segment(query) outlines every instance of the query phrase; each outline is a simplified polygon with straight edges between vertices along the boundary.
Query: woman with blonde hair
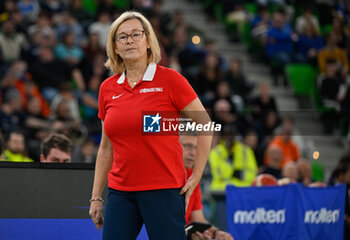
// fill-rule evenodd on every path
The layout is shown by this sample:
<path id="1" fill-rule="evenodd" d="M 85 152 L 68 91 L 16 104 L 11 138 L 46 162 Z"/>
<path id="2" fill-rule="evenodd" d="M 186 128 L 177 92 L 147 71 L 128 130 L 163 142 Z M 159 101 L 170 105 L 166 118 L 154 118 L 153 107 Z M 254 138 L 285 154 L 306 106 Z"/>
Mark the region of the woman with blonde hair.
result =
<path id="1" fill-rule="evenodd" d="M 158 42 L 150 23 L 142 14 L 130 11 L 124 13 L 111 24 L 106 47 L 108 58 L 105 66 L 111 70 L 115 75 L 106 79 L 100 87 L 99 100 L 99 111 L 98 115 L 102 122 L 102 137 L 97 157 L 90 209 L 89 213 L 97 228 L 103 227 L 103 240 L 117 239 L 126 240 L 136 239 L 143 223 L 146 227 L 150 240 L 185 240 L 185 210 L 190 196 L 200 180 L 209 153 L 212 136 L 211 131 L 198 137 L 197 152 L 193 172 L 187 182 L 182 157 L 182 150 L 177 131 L 172 134 L 162 134 L 162 115 L 171 112 L 172 116 L 180 117 L 181 112 L 197 124 L 207 124 L 210 120 L 195 92 L 184 77 L 174 70 L 157 65 L 160 59 L 160 52 Z M 103 204 L 102 193 L 108 179 L 108 197 L 104 218 L 102 212 Z"/>

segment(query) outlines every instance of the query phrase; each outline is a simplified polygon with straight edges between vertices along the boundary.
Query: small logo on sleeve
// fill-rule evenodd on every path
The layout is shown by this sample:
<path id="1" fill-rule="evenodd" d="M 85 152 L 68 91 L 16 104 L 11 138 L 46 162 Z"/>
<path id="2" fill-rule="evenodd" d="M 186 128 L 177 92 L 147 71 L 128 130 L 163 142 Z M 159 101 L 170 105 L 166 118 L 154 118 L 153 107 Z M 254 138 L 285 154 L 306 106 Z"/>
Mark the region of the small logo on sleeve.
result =
<path id="1" fill-rule="evenodd" d="M 143 115 L 143 132 L 160 132 L 161 130 L 161 117 L 158 112 L 157 115 Z"/>

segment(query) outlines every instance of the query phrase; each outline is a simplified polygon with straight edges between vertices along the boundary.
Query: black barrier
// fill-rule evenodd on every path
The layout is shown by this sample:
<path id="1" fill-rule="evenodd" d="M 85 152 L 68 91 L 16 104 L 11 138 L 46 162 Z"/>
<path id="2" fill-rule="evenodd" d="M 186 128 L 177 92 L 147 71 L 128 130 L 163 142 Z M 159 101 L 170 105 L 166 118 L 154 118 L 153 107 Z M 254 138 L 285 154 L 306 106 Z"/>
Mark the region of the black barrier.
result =
<path id="1" fill-rule="evenodd" d="M 89 210 L 89 199 L 91 195 L 94 171 L 94 164 L 74 163 L 24 163 L 0 162 L 0 218 L 89 218 L 88 212 Z M 104 199 L 106 199 L 106 190 L 104 193 Z"/>

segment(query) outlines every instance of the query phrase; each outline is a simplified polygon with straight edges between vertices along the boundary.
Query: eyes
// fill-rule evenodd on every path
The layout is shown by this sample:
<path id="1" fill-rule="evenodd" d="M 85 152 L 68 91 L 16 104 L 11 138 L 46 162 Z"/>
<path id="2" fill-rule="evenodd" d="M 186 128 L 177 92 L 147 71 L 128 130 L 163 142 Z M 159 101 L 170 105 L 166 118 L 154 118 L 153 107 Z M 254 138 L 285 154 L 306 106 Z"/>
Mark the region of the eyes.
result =
<path id="1" fill-rule="evenodd" d="M 142 38 L 145 31 L 137 30 L 135 31 L 134 31 L 130 34 L 123 33 L 119 34 L 116 35 L 116 41 L 120 42 L 121 43 L 125 43 L 130 35 L 131 39 L 132 37 L 132 40 L 136 41 L 140 41 Z"/>

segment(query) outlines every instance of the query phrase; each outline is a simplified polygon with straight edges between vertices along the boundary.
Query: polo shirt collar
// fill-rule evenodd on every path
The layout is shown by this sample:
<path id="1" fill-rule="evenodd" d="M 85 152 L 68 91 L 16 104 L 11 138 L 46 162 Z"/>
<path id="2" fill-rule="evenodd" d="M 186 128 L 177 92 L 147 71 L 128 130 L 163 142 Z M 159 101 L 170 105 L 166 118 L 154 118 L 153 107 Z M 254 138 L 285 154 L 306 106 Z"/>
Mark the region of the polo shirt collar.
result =
<path id="1" fill-rule="evenodd" d="M 158 65 L 154 63 L 150 63 L 147 68 L 143 76 L 142 81 L 152 81 L 154 77 L 156 70 L 157 66 Z M 121 76 L 119 78 L 117 82 L 119 84 L 123 84 L 125 80 L 125 72 L 123 72 Z"/>

